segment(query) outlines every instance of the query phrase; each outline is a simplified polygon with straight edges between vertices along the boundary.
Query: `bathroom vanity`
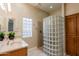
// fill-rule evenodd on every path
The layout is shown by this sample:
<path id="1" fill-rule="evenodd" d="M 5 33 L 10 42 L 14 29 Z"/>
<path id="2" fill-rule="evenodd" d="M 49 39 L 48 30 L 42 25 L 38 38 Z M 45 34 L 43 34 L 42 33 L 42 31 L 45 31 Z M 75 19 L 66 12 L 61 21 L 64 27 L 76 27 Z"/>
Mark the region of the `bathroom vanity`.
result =
<path id="1" fill-rule="evenodd" d="M 5 40 L 2 42 L 0 42 L 0 56 L 27 56 L 27 52 L 28 44 L 26 43 L 21 39 L 16 39 L 12 40 Z"/>

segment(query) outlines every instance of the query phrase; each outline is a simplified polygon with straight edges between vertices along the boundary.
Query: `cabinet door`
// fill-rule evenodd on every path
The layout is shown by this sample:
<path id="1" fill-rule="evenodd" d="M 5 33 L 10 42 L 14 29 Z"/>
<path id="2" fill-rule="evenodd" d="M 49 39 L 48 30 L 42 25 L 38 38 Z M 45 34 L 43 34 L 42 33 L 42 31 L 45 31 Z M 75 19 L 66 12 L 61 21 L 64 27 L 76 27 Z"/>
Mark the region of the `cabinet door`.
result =
<path id="1" fill-rule="evenodd" d="M 76 39 L 76 16 L 67 16 L 65 20 L 66 20 L 66 24 L 65 22 L 66 28 L 66 54 L 71 55 L 76 55 L 76 43 L 75 45 Z"/>
<path id="2" fill-rule="evenodd" d="M 76 40 L 77 47 L 76 45 L 77 51 L 77 55 L 79 55 L 79 14 L 77 14 L 77 42 Z"/>
<path id="3" fill-rule="evenodd" d="M 66 36 L 66 54 L 68 55 L 75 56 L 76 54 L 76 49 L 75 38 L 76 40 L 75 36 Z"/>

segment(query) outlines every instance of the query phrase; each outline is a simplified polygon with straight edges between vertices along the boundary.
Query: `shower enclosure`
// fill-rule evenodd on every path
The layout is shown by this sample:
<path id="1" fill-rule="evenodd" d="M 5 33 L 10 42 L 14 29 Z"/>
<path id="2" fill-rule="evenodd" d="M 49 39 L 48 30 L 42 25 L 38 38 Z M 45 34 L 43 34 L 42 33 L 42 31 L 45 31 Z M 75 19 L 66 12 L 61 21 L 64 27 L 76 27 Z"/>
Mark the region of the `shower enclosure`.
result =
<path id="1" fill-rule="evenodd" d="M 64 23 L 64 18 L 61 16 L 50 16 L 43 19 L 43 49 L 44 53 L 48 55 L 49 56 L 60 56 L 64 55 L 64 41 L 65 37 L 64 32 L 65 34 L 65 30 L 64 26 L 65 28 Z"/>

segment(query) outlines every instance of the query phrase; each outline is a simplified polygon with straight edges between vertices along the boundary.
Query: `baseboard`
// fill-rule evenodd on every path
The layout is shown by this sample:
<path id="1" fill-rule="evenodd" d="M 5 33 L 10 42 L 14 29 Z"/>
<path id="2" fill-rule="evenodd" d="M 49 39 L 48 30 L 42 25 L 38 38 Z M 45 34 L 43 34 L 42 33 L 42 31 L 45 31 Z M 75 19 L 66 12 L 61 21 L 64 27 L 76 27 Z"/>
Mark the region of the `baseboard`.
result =
<path id="1" fill-rule="evenodd" d="M 39 48 L 39 49 L 43 49 L 43 46 L 42 46 L 40 47 Z"/>
<path id="2" fill-rule="evenodd" d="M 38 47 L 40 48 L 36 47 L 32 47 L 34 48 L 29 48 L 28 51 L 32 51 L 36 49 L 43 49 L 43 47 Z"/>
<path id="3" fill-rule="evenodd" d="M 37 49 L 37 47 L 32 47 L 34 48 L 29 48 L 28 51 L 34 51 L 32 50 Z"/>

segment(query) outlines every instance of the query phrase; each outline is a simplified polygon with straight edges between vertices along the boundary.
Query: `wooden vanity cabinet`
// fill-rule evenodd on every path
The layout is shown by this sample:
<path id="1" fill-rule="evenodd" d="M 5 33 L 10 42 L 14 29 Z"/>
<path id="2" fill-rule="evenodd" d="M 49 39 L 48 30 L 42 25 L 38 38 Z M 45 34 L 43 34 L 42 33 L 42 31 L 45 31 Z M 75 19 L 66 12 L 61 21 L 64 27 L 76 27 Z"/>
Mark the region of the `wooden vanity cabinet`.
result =
<path id="1" fill-rule="evenodd" d="M 65 20 L 66 30 L 66 42 L 65 46 L 66 44 L 66 48 L 65 51 L 66 49 L 66 54 L 69 55 L 73 56 L 77 55 L 78 57 L 79 53 L 79 14 L 76 14 L 72 15 L 66 16 Z"/>
<path id="2" fill-rule="evenodd" d="M 27 56 L 27 48 L 20 48 L 22 49 L 18 49 L 13 51 L 8 52 L 4 54 L 0 54 L 0 56 Z"/>

